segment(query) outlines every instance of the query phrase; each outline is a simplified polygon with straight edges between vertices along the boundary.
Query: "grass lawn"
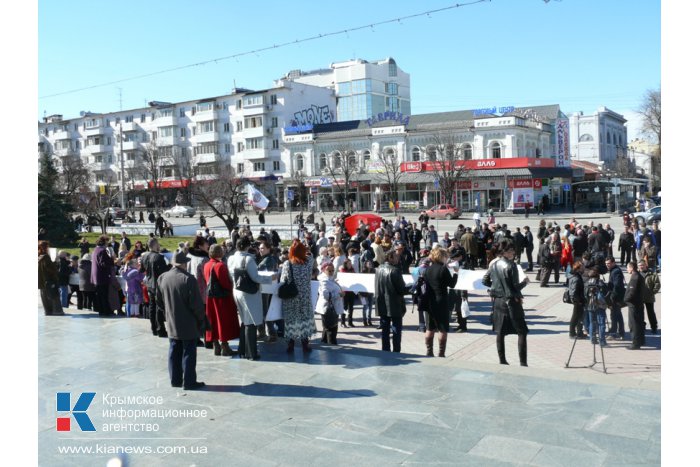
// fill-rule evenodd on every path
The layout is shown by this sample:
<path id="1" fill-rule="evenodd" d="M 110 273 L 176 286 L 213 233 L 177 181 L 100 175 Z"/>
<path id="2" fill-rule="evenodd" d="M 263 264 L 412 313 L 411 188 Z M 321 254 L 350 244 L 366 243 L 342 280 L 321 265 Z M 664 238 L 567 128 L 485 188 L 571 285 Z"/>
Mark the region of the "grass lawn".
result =
<path id="1" fill-rule="evenodd" d="M 194 237 L 190 236 L 185 237 L 174 236 L 170 237 L 159 238 L 160 248 L 166 248 L 167 250 L 172 252 L 176 251 L 180 242 L 192 241 Z M 78 246 L 79 238 L 74 245 L 50 245 L 60 250 L 68 251 L 71 256 L 74 255 L 80 256 L 80 250 Z M 85 236 L 90 244 L 90 253 L 93 250 L 97 240 L 101 234 L 92 232 L 94 233 L 84 233 L 80 236 Z M 135 242 L 140 240 L 146 247 L 149 239 L 148 235 L 130 235 L 127 237 L 131 240 L 132 250 Z M 115 236 L 115 240 L 120 241 L 121 235 Z"/>
<path id="2" fill-rule="evenodd" d="M 169 252 L 174 252 L 177 250 L 179 242 L 192 242 L 194 236 L 173 236 L 169 237 L 159 238 L 159 242 L 162 248 L 166 248 Z M 80 256 L 80 250 L 78 246 L 79 238 L 74 245 L 67 244 L 57 245 L 50 245 L 60 250 L 66 250 L 71 256 L 73 255 Z M 96 241 L 101 234 L 92 232 L 94 233 L 84 233 L 80 235 L 86 237 L 90 245 L 90 253 L 94 248 Z M 149 239 L 148 235 L 130 235 L 127 237 L 131 240 L 132 250 L 135 242 L 140 240 L 146 247 Z M 291 244 L 291 241 L 283 240 L 281 245 L 288 248 Z M 115 236 L 115 240 L 120 241 L 121 235 Z M 221 239 L 219 239 L 219 243 L 221 243 Z"/>

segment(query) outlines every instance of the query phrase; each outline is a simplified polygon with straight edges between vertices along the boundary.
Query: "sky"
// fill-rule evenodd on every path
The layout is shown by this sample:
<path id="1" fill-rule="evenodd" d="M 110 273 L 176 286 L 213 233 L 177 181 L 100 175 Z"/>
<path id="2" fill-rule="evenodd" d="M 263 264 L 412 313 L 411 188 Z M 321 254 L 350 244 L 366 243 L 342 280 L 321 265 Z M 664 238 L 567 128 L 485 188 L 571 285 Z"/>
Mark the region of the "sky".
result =
<path id="1" fill-rule="evenodd" d="M 628 139 L 636 137 L 640 119 L 635 112 L 646 90 L 659 88 L 661 72 L 661 0 L 463 0 L 460 7 L 420 14 L 456 5 L 454 1 L 387 0 L 262 2 L 212 0 L 197 2 L 176 0 L 126 1 L 112 3 L 78 0 L 66 2 L 38 1 L 38 119 L 54 114 L 76 119 L 81 111 L 108 112 L 144 107 L 151 100 L 175 102 L 229 94 L 233 86 L 264 90 L 292 69 L 311 70 L 353 58 L 376 60 L 392 56 L 402 70 L 410 74 L 412 114 L 417 114 L 498 106 L 528 106 L 558 104 L 565 113 L 581 111 L 587 116 L 603 105 L 628 118 Z M 297 41 L 301 43 L 250 53 L 270 46 Z"/>

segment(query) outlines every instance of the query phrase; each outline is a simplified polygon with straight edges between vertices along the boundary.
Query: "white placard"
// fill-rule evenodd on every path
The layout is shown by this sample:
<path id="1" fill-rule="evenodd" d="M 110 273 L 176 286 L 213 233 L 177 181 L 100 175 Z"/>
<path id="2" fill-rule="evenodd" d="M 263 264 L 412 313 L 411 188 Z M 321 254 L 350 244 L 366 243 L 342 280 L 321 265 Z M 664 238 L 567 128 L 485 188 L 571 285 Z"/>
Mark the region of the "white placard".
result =
<path id="1" fill-rule="evenodd" d="M 356 293 L 360 292 L 375 293 L 374 280 L 375 282 L 375 274 L 342 273 L 337 273 L 337 282 L 343 291 L 351 291 Z M 413 284 L 414 280 L 411 275 L 404 274 L 402 276 L 406 286 L 409 287 Z"/>
<path id="2" fill-rule="evenodd" d="M 489 288 L 482 284 L 482 280 L 486 271 L 482 270 L 472 270 L 460 269 L 458 273 L 458 280 L 454 288 L 456 290 L 465 290 L 469 291 L 478 290 L 485 290 Z"/>
<path id="3" fill-rule="evenodd" d="M 282 312 L 282 302 L 277 293 L 279 286 L 278 281 L 271 284 L 262 284 L 262 292 L 265 293 L 272 293 L 272 297 L 266 318 L 266 321 L 274 321 L 283 319 Z M 318 297 L 319 283 L 318 281 L 311 281 L 311 307 L 314 311 Z M 274 289 L 274 291 L 270 292 L 270 291 Z"/>

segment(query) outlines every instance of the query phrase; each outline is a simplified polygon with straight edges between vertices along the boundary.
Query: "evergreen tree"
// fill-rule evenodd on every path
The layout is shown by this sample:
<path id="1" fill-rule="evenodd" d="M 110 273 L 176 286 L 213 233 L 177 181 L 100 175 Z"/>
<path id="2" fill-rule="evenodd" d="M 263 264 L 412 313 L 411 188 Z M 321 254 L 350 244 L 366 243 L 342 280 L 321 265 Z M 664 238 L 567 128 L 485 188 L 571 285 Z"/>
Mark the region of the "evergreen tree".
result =
<path id="1" fill-rule="evenodd" d="M 40 168 L 38 178 L 38 227 L 46 230 L 46 238 L 53 243 L 69 243 L 77 240 L 78 236 L 74 229 L 74 226 L 70 214 L 71 209 L 70 205 L 64 202 L 57 188 L 59 176 L 49 153 L 45 152 L 40 159 Z"/>

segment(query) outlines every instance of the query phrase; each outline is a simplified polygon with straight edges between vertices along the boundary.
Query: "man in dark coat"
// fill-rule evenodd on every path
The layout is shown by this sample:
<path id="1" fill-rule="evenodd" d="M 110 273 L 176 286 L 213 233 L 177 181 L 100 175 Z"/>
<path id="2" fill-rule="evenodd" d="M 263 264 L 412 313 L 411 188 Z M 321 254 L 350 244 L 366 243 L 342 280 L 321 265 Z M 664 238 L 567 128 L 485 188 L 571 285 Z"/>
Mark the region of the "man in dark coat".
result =
<path id="1" fill-rule="evenodd" d="M 516 264 L 520 264 L 521 260 L 521 256 L 527 245 L 527 241 L 521 232 L 519 227 L 516 227 L 516 231 L 513 235 L 513 240 L 515 247 L 515 255 L 514 259 Z"/>
<path id="2" fill-rule="evenodd" d="M 500 364 L 508 364 L 505 355 L 505 335 L 518 333 L 518 351 L 521 366 L 527 366 L 527 344 L 526 339 L 528 331 L 526 323 L 522 304 L 523 298 L 521 291 L 528 281 L 519 282 L 517 268 L 514 262 L 515 248 L 512 242 L 506 241 L 503 245 L 501 258 L 492 263 L 483 279 L 483 284 L 490 288 L 490 294 L 494 300 L 494 330 L 497 334 L 497 348 Z"/>
<path id="3" fill-rule="evenodd" d="M 620 234 L 618 241 L 618 250 L 620 253 L 620 264 L 624 266 L 631 260 L 631 256 L 634 249 L 634 238 L 628 227 L 624 227 L 624 232 Z"/>
<path id="4" fill-rule="evenodd" d="M 186 390 L 194 390 L 202 388 L 206 383 L 196 381 L 196 367 L 197 341 L 205 326 L 205 317 L 204 306 L 197 282 L 194 276 L 186 271 L 186 266 L 190 259 L 184 252 L 178 252 L 173 259 L 173 268 L 159 276 L 157 281 L 156 298 L 158 308 L 164 310 L 170 342 L 168 365 L 171 384 L 172 387 L 182 387 Z"/>
<path id="5" fill-rule="evenodd" d="M 528 266 L 527 271 L 532 273 L 533 269 L 534 263 L 533 264 L 532 252 L 534 248 L 534 239 L 529 227 L 530 226 L 525 226 L 523 235 L 526 242 L 525 246 L 525 250 L 528 262 Z"/>
<path id="6" fill-rule="evenodd" d="M 417 257 L 419 252 L 421 248 L 420 243 L 423 240 L 421 231 L 417 227 L 414 222 L 412 229 L 409 230 L 408 237 L 408 242 L 412 253 L 414 257 Z"/>
<path id="7" fill-rule="evenodd" d="M 380 317 L 380 324 L 382 332 L 382 351 L 391 351 L 390 340 L 390 334 L 393 334 L 393 352 L 401 352 L 402 319 L 406 312 L 404 296 L 408 291 L 400 270 L 397 266 L 399 262 L 399 256 L 396 251 L 391 250 L 387 253 L 386 260 L 377 270 L 375 277 L 375 295 L 377 299 L 377 313 Z"/>
<path id="8" fill-rule="evenodd" d="M 467 269 L 473 270 L 478 263 L 479 251 L 478 242 L 470 227 L 467 227 L 461 237 L 459 241 L 466 254 L 466 257 L 464 261 Z"/>
<path id="9" fill-rule="evenodd" d="M 624 301 L 628 307 L 628 318 L 632 336 L 632 344 L 626 348 L 633 350 L 638 350 L 645 344 L 644 331 L 644 296 L 646 287 L 644 277 L 639 273 L 636 261 L 630 261 L 627 265 L 627 270 L 630 275 L 630 279 L 624 297 Z"/>
<path id="10" fill-rule="evenodd" d="M 160 213 L 159 213 L 156 219 L 155 220 L 155 230 L 162 239 L 164 235 L 165 224 L 165 220 Z"/>
<path id="11" fill-rule="evenodd" d="M 621 269 L 615 262 L 614 257 L 608 256 L 604 262 L 609 272 L 608 286 L 608 290 L 612 292 L 614 304 L 610 307 L 611 311 L 610 315 L 611 323 L 611 332 L 616 340 L 620 340 L 624 339 L 624 320 L 621 310 L 620 303 L 625 301 L 625 286 L 623 274 Z"/>
<path id="12" fill-rule="evenodd" d="M 157 280 L 167 269 L 167 265 L 164 257 L 160 252 L 159 241 L 155 238 L 151 238 L 148 243 L 149 252 L 141 256 L 141 272 L 145 273 L 146 277 L 144 281 L 147 288 L 149 300 L 148 309 L 152 332 L 154 336 L 163 337 L 168 337 L 165 325 L 165 317 L 164 310 L 156 305 Z"/>

